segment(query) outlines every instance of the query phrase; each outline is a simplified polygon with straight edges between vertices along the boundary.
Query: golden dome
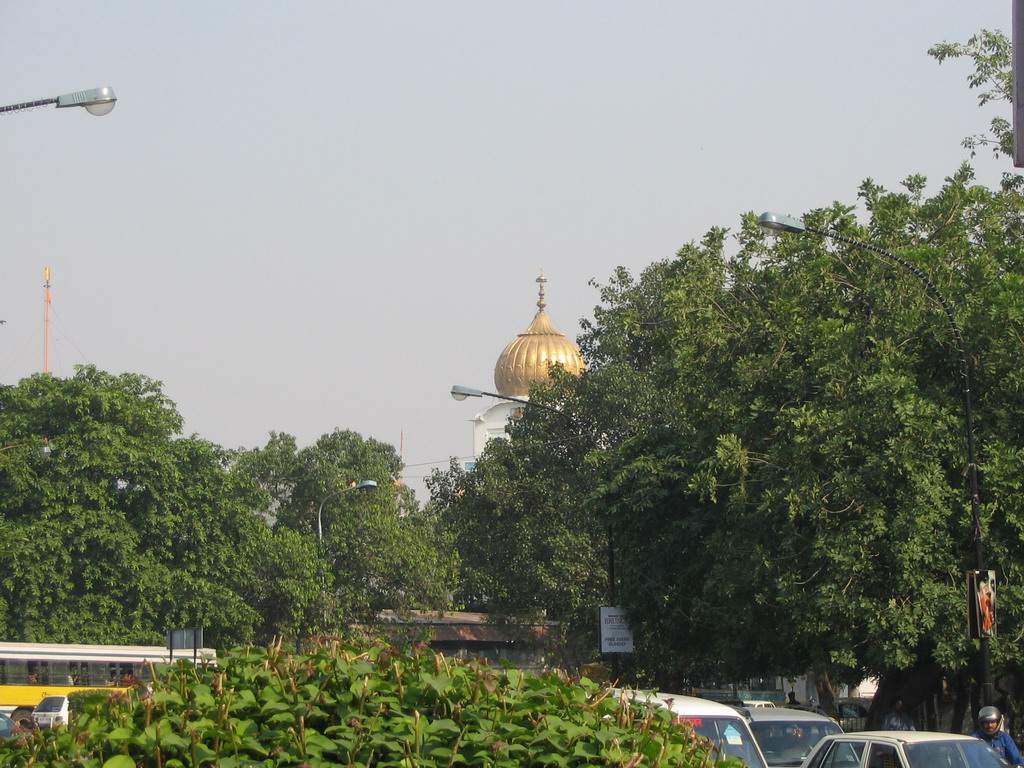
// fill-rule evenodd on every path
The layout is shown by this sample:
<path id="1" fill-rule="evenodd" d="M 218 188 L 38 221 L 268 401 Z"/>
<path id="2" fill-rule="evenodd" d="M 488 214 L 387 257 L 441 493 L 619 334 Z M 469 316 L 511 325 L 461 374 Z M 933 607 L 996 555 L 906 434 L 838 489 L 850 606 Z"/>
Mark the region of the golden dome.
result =
<path id="1" fill-rule="evenodd" d="M 494 381 L 498 395 L 510 397 L 528 397 L 531 383 L 548 381 L 550 365 L 559 362 L 566 371 L 575 375 L 581 375 L 586 367 L 578 347 L 563 334 L 557 331 L 545 312 L 544 284 L 548 279 L 542 274 L 537 279 L 539 290 L 538 311 L 529 327 L 505 347 L 495 366 Z"/>

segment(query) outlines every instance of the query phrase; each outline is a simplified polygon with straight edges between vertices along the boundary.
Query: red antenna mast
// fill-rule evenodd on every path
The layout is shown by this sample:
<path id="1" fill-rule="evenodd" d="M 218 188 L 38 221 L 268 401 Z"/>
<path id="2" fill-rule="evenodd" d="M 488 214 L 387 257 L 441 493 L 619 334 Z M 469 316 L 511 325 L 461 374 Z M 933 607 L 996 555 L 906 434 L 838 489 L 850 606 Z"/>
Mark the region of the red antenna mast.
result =
<path id="1" fill-rule="evenodd" d="M 50 321 L 50 306 L 51 302 L 50 285 L 50 269 L 48 266 L 44 268 L 44 373 L 50 374 L 49 359 Z"/>

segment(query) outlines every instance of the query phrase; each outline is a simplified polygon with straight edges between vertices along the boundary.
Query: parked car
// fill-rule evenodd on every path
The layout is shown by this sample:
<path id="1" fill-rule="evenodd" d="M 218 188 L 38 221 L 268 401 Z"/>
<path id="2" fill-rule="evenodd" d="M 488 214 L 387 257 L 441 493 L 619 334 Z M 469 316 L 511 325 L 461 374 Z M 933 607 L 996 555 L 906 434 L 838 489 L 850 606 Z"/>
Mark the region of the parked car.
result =
<path id="1" fill-rule="evenodd" d="M 715 760 L 728 756 L 738 758 L 751 768 L 766 768 L 766 761 L 745 717 L 734 708 L 713 700 L 661 692 L 635 691 L 626 690 L 627 694 L 652 706 L 668 708 L 674 715 L 676 723 L 689 725 L 699 735 L 709 740 L 717 753 Z"/>
<path id="2" fill-rule="evenodd" d="M 827 736 L 817 745 L 803 764 L 804 768 L 1006 768 L 1005 764 L 985 742 L 974 737 L 955 734 L 921 731 L 867 731 Z"/>
<path id="3" fill-rule="evenodd" d="M 40 728 L 47 728 L 68 723 L 68 697 L 61 695 L 51 695 L 43 698 L 33 711 L 33 719 Z"/>
<path id="4" fill-rule="evenodd" d="M 8 716 L 6 714 L 0 713 L 0 738 L 9 738 L 13 733 L 15 726 L 14 721 Z"/>
<path id="5" fill-rule="evenodd" d="M 808 711 L 779 707 L 775 708 L 744 708 L 740 711 L 748 718 L 751 728 L 769 766 L 799 766 L 819 741 L 826 736 L 843 732 L 842 728 L 831 718 Z"/>
<path id="6" fill-rule="evenodd" d="M 806 704 L 788 704 L 784 705 L 786 709 L 808 712 L 816 714 L 833 719 L 826 710 L 812 703 Z"/>
<path id="7" fill-rule="evenodd" d="M 835 699 L 836 708 L 838 712 L 840 724 L 846 732 L 862 730 L 866 727 L 868 713 L 871 705 L 871 699 L 865 698 L 844 697 Z"/>
<path id="8" fill-rule="evenodd" d="M 759 708 L 763 707 L 772 708 L 777 706 L 773 701 L 760 699 L 722 699 L 721 702 L 730 706 L 737 707 L 746 707 Z"/>

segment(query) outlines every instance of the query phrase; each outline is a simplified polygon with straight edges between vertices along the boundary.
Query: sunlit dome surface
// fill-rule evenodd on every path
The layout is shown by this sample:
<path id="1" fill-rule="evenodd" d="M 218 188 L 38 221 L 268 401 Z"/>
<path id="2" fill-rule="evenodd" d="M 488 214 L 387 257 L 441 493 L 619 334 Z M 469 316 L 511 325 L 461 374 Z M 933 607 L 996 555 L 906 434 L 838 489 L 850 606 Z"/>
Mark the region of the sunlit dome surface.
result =
<path id="1" fill-rule="evenodd" d="M 528 328 L 507 345 L 499 357 L 495 367 L 494 378 L 497 393 L 503 396 L 523 398 L 529 395 L 531 383 L 547 381 L 550 377 L 550 366 L 555 363 L 561 364 L 567 372 L 577 375 L 582 374 L 586 367 L 577 345 L 555 328 L 545 311 L 544 284 L 548 279 L 542 275 L 536 279 L 539 285 L 538 311 Z"/>

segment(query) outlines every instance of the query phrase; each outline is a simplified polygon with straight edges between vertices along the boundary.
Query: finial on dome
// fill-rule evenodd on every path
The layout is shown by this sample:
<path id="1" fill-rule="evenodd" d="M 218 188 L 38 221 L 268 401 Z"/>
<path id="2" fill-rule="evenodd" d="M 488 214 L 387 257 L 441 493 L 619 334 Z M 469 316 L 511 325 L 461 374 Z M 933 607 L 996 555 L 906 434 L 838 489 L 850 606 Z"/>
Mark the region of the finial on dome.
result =
<path id="1" fill-rule="evenodd" d="M 577 346 L 556 329 L 545 311 L 544 285 L 547 280 L 542 271 L 536 281 L 539 287 L 538 311 L 528 328 L 507 345 L 499 357 L 494 372 L 495 391 L 504 397 L 528 398 L 531 383 L 547 381 L 550 377 L 550 366 L 555 363 L 562 365 L 566 372 L 576 375 L 582 374 L 586 367 Z"/>

